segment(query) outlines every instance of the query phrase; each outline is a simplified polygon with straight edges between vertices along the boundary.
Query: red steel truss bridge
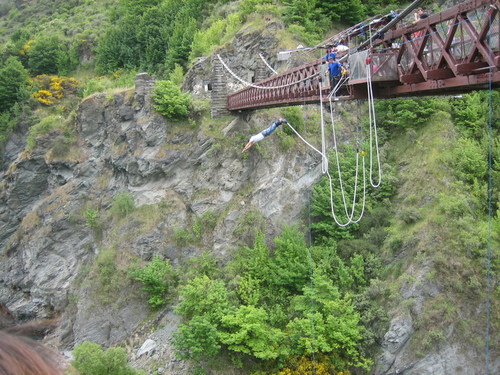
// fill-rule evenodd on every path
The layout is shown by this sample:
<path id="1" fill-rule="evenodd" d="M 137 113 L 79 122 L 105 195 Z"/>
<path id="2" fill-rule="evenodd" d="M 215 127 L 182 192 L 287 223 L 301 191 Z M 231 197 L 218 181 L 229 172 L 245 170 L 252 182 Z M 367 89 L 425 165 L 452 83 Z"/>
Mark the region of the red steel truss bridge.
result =
<path id="1" fill-rule="evenodd" d="M 500 0 L 469 0 L 437 14 L 433 14 L 415 23 L 403 25 L 402 17 L 372 21 L 378 29 L 356 48 L 351 48 L 349 53 L 341 58 L 342 63 L 348 66 L 349 78 L 336 94 L 337 99 L 344 100 L 367 98 L 367 81 L 370 77 L 375 98 L 389 98 L 405 96 L 419 96 L 453 94 L 488 88 L 491 82 L 494 88 L 500 86 Z M 326 67 L 322 58 L 275 75 L 228 95 L 226 107 L 229 111 L 314 103 L 327 100 L 330 90 Z M 352 40 L 368 29 L 363 22 L 321 44 L 321 49 L 340 41 Z M 405 17 L 413 9 L 406 8 Z"/>

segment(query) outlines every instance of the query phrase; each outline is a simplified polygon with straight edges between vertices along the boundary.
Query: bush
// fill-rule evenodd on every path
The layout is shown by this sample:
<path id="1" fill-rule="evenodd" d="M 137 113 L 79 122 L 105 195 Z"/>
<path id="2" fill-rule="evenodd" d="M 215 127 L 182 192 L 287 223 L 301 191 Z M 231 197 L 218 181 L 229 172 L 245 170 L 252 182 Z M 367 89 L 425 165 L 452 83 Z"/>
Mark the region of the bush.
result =
<path id="1" fill-rule="evenodd" d="M 391 100 L 377 101 L 376 104 L 377 119 L 379 124 L 386 125 L 399 126 L 406 129 L 409 128 L 414 128 L 427 122 L 431 115 L 435 112 L 435 108 L 437 104 L 437 100 L 425 99 L 418 100 L 414 99 L 400 99 L 396 100 Z"/>
<path id="2" fill-rule="evenodd" d="M 27 52 L 28 58 L 28 66 L 33 75 L 44 74 L 58 74 L 58 63 L 60 58 L 61 52 L 63 49 L 61 42 L 57 36 L 51 36 L 49 37 L 44 37 L 33 42 Z"/>
<path id="3" fill-rule="evenodd" d="M 214 358 L 219 352 L 222 345 L 219 344 L 217 326 L 205 315 L 200 316 L 196 316 L 190 321 L 189 325 L 183 324 L 180 325 L 178 331 L 174 333 L 174 345 L 177 357 L 183 359 L 192 359 L 200 361 L 206 358 Z"/>
<path id="4" fill-rule="evenodd" d="M 142 268 L 131 270 L 130 275 L 136 280 L 144 284 L 143 290 L 147 291 L 150 296 L 148 303 L 153 310 L 161 307 L 166 304 L 167 300 L 166 298 L 168 293 L 175 284 L 176 274 L 169 260 L 168 259 L 163 261 L 156 255 L 149 264 Z"/>
<path id="5" fill-rule="evenodd" d="M 100 226 L 99 221 L 99 212 L 95 209 L 89 208 L 85 211 L 86 225 L 91 228 L 95 229 Z"/>
<path id="6" fill-rule="evenodd" d="M 187 117 L 191 101 L 190 95 L 186 93 L 183 94 L 178 86 L 171 81 L 158 81 L 154 89 L 152 96 L 154 103 L 154 108 L 166 117 L 172 120 L 178 120 Z"/>
<path id="7" fill-rule="evenodd" d="M 11 57 L 0 67 L 0 112 L 8 110 L 17 102 L 24 99 L 24 95 L 28 82 L 29 77 L 28 72 L 17 58 Z"/>
<path id="8" fill-rule="evenodd" d="M 144 374 L 144 372 L 130 367 L 127 363 L 128 360 L 126 350 L 122 348 L 108 348 L 105 352 L 100 345 L 87 341 L 76 346 L 73 352 L 74 360 L 70 362 L 73 365 L 80 375 L 135 375 Z"/>
<path id="9" fill-rule="evenodd" d="M 135 203 L 132 194 L 128 192 L 123 191 L 114 196 L 113 203 L 111 209 L 112 213 L 118 217 L 121 218 L 125 217 L 135 209 Z"/>
<path id="10" fill-rule="evenodd" d="M 304 124 L 303 115 L 300 107 L 296 106 L 292 107 L 287 107 L 282 109 L 282 114 L 285 119 L 289 122 L 298 133 L 302 132 L 304 128 Z M 283 131 L 288 135 L 295 135 L 295 134 L 288 125 L 283 125 Z"/>
<path id="11" fill-rule="evenodd" d="M 454 174 L 461 180 L 465 182 L 472 183 L 475 179 L 480 180 L 484 180 L 487 172 L 487 165 L 486 152 L 477 141 L 467 138 L 460 138 L 457 147 L 454 147 L 449 157 L 449 162 L 453 169 Z"/>
<path id="12" fill-rule="evenodd" d="M 32 150 L 36 145 L 36 138 L 40 135 L 48 134 L 53 130 L 57 128 L 62 126 L 62 120 L 63 120 L 61 116 L 48 116 L 41 120 L 38 124 L 34 125 L 29 129 L 29 133 L 27 138 L 26 149 L 28 151 Z"/>

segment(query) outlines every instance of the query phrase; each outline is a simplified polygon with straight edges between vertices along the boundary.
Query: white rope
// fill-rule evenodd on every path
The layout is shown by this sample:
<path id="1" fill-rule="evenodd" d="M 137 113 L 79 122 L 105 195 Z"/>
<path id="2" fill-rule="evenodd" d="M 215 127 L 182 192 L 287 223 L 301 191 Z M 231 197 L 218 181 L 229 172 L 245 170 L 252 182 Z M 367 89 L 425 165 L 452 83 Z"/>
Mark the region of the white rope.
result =
<path id="1" fill-rule="evenodd" d="M 359 222 L 363 215 L 365 207 L 366 199 L 366 187 L 365 164 L 365 159 L 362 155 L 363 165 L 363 192 L 362 209 L 359 217 L 355 220 L 353 220 L 355 210 L 356 202 L 358 180 L 359 162 L 359 152 L 360 151 L 356 150 L 356 162 L 355 177 L 353 197 L 353 201 L 351 207 L 351 214 L 348 214 L 348 210 L 345 196 L 346 196 L 345 190 L 343 184 L 341 168 L 338 148 L 335 127 L 334 111 L 332 105 L 331 96 L 329 100 L 333 139 L 334 143 L 333 148 L 335 152 L 339 182 L 343 203 L 346 214 L 346 216 L 349 220 L 348 224 L 352 222 Z"/>
<path id="2" fill-rule="evenodd" d="M 373 187 L 379 187 L 381 183 L 382 179 L 382 173 L 381 168 L 379 147 L 378 142 L 377 127 L 375 109 L 373 91 L 372 87 L 371 72 L 371 63 L 367 63 L 366 66 L 367 81 L 368 95 L 369 119 L 369 130 L 370 140 L 369 144 L 370 152 L 369 175 L 370 182 Z M 374 183 L 372 178 L 373 174 L 373 140 L 375 140 L 375 145 L 377 161 L 378 169 L 378 182 Z"/>
<path id="3" fill-rule="evenodd" d="M 330 101 L 332 97 L 336 96 L 336 94 L 342 85 L 348 80 L 348 76 L 346 75 L 342 75 L 340 80 L 339 80 L 335 86 L 331 91 L 328 97 L 328 98 Z"/>
<path id="4" fill-rule="evenodd" d="M 324 125 L 323 105 L 322 90 L 322 80 L 319 81 L 320 102 L 320 106 L 321 110 L 320 109 L 321 121 L 321 130 L 322 152 L 322 173 L 324 174 L 328 172 L 329 163 L 328 158 L 326 151 L 326 139 Z"/>
<path id="5" fill-rule="evenodd" d="M 327 175 L 329 181 L 330 195 L 330 203 L 332 216 L 337 225 L 344 227 L 352 223 L 356 223 L 360 221 L 364 213 L 366 198 L 366 184 L 365 159 L 363 155 L 363 200 L 362 209 L 358 218 L 353 220 L 356 204 L 358 179 L 359 163 L 359 151 L 356 155 L 355 181 L 353 199 L 351 208 L 351 212 L 349 215 L 342 180 L 339 160 L 334 126 L 332 121 L 332 126 L 334 137 L 334 146 L 336 153 L 337 168 L 338 172 L 345 212 L 347 218 L 347 222 L 343 223 L 338 219 L 335 209 L 333 195 L 333 180 L 328 169 L 329 164 L 328 157 L 326 150 L 326 139 L 324 127 L 324 122 L 323 107 L 321 103 L 321 122 L 322 144 L 322 151 L 319 150 L 304 139 L 294 128 L 288 121 L 287 124 L 296 135 L 308 146 L 322 156 L 322 173 Z M 322 85 L 320 80 L 320 99 L 322 104 Z"/>
<path id="6" fill-rule="evenodd" d="M 259 56 L 266 66 L 275 74 L 279 73 L 278 72 L 272 68 L 264 58 L 262 55 L 262 54 L 259 53 Z"/>
<path id="7" fill-rule="evenodd" d="M 308 146 L 323 157 L 323 153 L 312 145 L 299 134 L 292 125 L 288 122 L 287 123 L 287 124 L 290 128 L 299 138 L 300 139 Z"/>
<path id="8" fill-rule="evenodd" d="M 219 54 L 217 56 L 220 61 L 224 67 L 234 78 L 248 86 L 249 86 L 260 89 L 277 89 L 286 87 L 294 85 L 313 78 L 318 75 L 320 73 L 316 73 L 303 79 L 294 82 L 279 86 L 261 86 L 255 85 L 252 83 L 246 81 L 237 76 L 234 72 L 232 72 L 230 68 L 226 65 L 222 59 Z"/>

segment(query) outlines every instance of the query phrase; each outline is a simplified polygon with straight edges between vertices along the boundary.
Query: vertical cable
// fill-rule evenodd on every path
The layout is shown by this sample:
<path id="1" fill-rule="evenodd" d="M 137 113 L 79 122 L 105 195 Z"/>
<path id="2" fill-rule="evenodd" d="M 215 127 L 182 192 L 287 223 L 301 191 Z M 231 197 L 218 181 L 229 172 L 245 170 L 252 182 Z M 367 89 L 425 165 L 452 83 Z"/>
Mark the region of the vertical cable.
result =
<path id="1" fill-rule="evenodd" d="M 489 350 L 490 332 L 491 298 L 491 259 L 492 237 L 492 218 L 493 214 L 492 203 L 492 194 L 493 186 L 492 173 L 493 175 L 492 164 L 493 136 L 492 123 L 493 125 L 493 109 L 492 102 L 493 90 L 492 86 L 493 74 L 493 68 L 490 63 L 489 72 L 489 99 L 488 104 L 489 108 L 488 119 L 489 120 L 488 129 L 489 148 L 488 153 L 488 234 L 487 257 L 487 289 L 486 312 L 486 334 L 485 357 L 485 374 L 489 375 Z M 490 51 L 490 58 L 493 62 L 493 54 L 491 42 L 492 24 L 492 20 L 493 16 L 489 16 L 489 21 L 488 44 Z"/>
<path id="2" fill-rule="evenodd" d="M 308 219 L 309 223 L 309 254 L 310 276 L 311 300 L 311 326 L 312 348 L 313 374 L 316 375 L 316 358 L 315 353 L 316 349 L 314 344 L 315 342 L 315 323 L 314 316 L 315 312 L 314 283 L 314 265 L 312 257 L 312 242 L 311 219 L 311 198 L 312 194 L 310 192 L 309 197 L 309 215 Z"/>

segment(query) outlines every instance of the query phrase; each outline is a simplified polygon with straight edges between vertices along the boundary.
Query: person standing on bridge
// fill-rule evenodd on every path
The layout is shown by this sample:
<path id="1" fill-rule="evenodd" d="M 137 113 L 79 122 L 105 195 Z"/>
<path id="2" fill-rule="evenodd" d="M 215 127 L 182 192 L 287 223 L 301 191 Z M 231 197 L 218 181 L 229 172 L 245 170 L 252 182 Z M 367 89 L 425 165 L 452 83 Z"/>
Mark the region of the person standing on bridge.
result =
<path id="1" fill-rule="evenodd" d="M 284 123 L 288 123 L 286 119 L 281 118 L 270 125 L 268 128 L 257 134 L 252 136 L 242 151 L 243 152 L 247 150 L 251 147 L 253 146 L 253 144 L 260 141 L 271 134 L 275 131 L 277 127 Z"/>
<path id="2" fill-rule="evenodd" d="M 329 59 L 328 72 L 329 70 L 330 83 L 331 89 L 335 88 L 340 79 L 342 71 L 342 65 L 335 59 L 337 58 L 331 58 Z"/>
<path id="3" fill-rule="evenodd" d="M 332 48 L 329 48 L 326 50 L 325 61 L 326 62 L 328 63 L 330 58 L 332 58 L 336 59 L 336 54 Z"/>

